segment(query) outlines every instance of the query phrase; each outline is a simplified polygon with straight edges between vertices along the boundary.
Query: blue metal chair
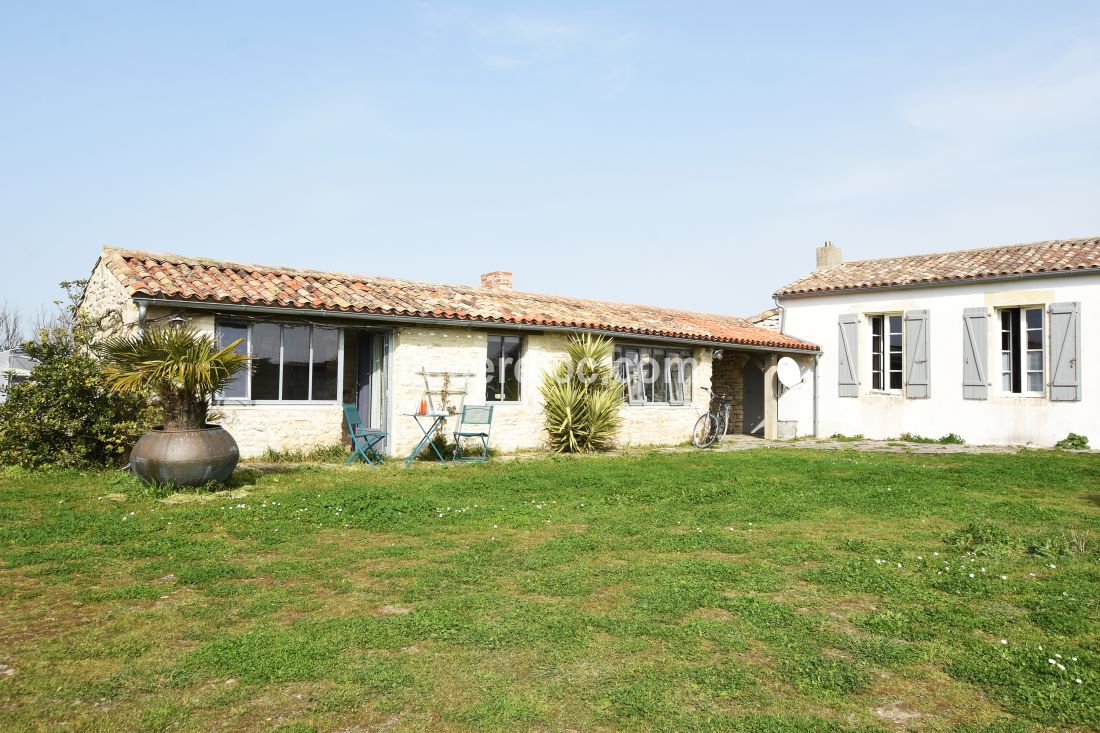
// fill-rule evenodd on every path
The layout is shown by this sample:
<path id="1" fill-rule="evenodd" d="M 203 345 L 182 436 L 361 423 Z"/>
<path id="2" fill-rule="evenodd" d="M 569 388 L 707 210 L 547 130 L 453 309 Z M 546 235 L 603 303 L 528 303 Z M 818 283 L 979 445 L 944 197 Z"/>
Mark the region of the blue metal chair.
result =
<path id="1" fill-rule="evenodd" d="M 352 453 L 343 465 L 348 465 L 358 458 L 370 465 L 383 464 L 383 458 L 374 447 L 386 438 L 387 432 L 369 429 L 363 425 L 356 404 L 343 404 L 343 410 L 352 443 Z"/>
<path id="2" fill-rule="evenodd" d="M 490 459 L 489 442 L 493 410 L 493 405 L 481 406 L 467 405 L 463 407 L 461 415 L 456 431 L 454 432 L 455 446 L 453 461 L 458 462 L 485 462 Z M 483 451 L 481 456 L 462 456 L 462 438 L 477 438 L 481 440 Z"/>

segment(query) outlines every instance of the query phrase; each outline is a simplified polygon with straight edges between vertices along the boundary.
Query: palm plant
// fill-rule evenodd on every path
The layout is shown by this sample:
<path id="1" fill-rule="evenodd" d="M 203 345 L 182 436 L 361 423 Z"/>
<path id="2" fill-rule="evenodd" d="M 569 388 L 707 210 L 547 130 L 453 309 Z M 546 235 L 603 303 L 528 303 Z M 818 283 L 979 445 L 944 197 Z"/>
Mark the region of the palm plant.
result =
<path id="1" fill-rule="evenodd" d="M 573 334 L 566 340 L 567 360 L 544 374 L 540 389 L 544 402 L 545 428 L 548 434 L 551 450 L 558 453 L 602 451 L 613 447 L 621 426 L 620 410 L 624 401 L 621 386 L 614 381 L 610 364 L 613 346 L 609 339 L 591 334 Z"/>
<path id="2" fill-rule="evenodd" d="M 113 337 L 98 345 L 97 350 L 104 362 L 104 371 L 111 389 L 119 393 L 155 394 L 164 415 L 164 428 L 172 430 L 193 430 L 205 427 L 211 398 L 230 383 L 234 376 L 248 368 L 249 357 L 234 352 L 241 340 L 220 348 L 214 337 L 199 333 L 190 327 L 178 328 L 147 329 L 137 335 Z"/>

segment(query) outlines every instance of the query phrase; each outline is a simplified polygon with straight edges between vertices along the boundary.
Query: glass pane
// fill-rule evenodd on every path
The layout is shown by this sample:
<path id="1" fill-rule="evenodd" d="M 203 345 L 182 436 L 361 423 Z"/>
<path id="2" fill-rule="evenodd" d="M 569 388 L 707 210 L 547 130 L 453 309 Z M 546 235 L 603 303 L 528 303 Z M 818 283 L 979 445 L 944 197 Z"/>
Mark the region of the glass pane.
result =
<path id="1" fill-rule="evenodd" d="M 338 388 L 337 378 L 339 347 L 339 329 L 313 327 L 313 354 L 312 369 L 313 373 L 312 390 L 312 400 L 336 400 Z"/>
<path id="2" fill-rule="evenodd" d="M 872 370 L 877 373 L 882 371 L 883 355 L 880 353 L 874 353 L 872 356 Z"/>
<path id="3" fill-rule="evenodd" d="M 682 359 L 679 354 L 670 353 L 667 364 L 669 388 L 669 401 L 675 403 L 680 403 L 684 401 L 683 396 L 683 378 Z"/>
<path id="4" fill-rule="evenodd" d="M 878 390 L 883 389 L 883 375 L 881 370 L 876 370 L 872 376 L 872 388 Z"/>
<path id="5" fill-rule="evenodd" d="M 900 372 L 902 368 L 902 354 L 899 352 L 894 352 L 892 351 L 889 358 L 890 370 Z"/>
<path id="6" fill-rule="evenodd" d="M 1030 329 L 1026 332 L 1027 336 L 1027 349 L 1042 349 L 1042 331 Z"/>
<path id="7" fill-rule="evenodd" d="M 654 382 L 654 376 L 655 370 L 652 355 L 652 349 L 641 349 L 641 371 L 643 398 L 645 402 L 653 402 Z"/>
<path id="8" fill-rule="evenodd" d="M 218 322 L 216 326 L 218 345 L 223 348 L 240 339 L 241 343 L 234 348 L 235 353 L 244 355 L 248 353 L 247 325 Z M 221 396 L 225 398 L 247 398 L 248 376 L 249 376 L 247 369 L 234 376 L 228 385 L 221 391 Z"/>
<path id="9" fill-rule="evenodd" d="M 1010 373 L 1012 368 L 1011 365 L 1011 352 L 1002 352 L 1001 357 L 1001 369 L 1003 372 Z"/>
<path id="10" fill-rule="evenodd" d="M 902 329 L 902 316 L 889 316 L 889 327 L 891 335 L 896 334 L 900 336 Z"/>
<path id="11" fill-rule="evenodd" d="M 1010 332 L 1006 331 L 1002 331 L 1001 336 L 1001 350 L 1008 352 L 1011 348 L 1011 336 Z"/>
<path id="12" fill-rule="evenodd" d="M 872 332 L 873 336 L 877 337 L 881 337 L 882 335 L 883 320 L 881 316 L 877 316 L 871 318 Z"/>
<path id="13" fill-rule="evenodd" d="M 1002 391 L 1007 392 L 1011 392 L 1012 389 L 1011 384 L 1011 373 L 1002 373 Z"/>
<path id="14" fill-rule="evenodd" d="M 693 357 L 691 351 L 685 351 L 680 353 L 684 361 L 682 364 L 684 387 L 684 401 L 689 403 L 692 399 L 692 363 Z"/>
<path id="15" fill-rule="evenodd" d="M 1026 327 L 1029 329 L 1037 329 L 1041 330 L 1043 325 L 1043 315 L 1041 309 L 1036 308 L 1026 310 Z"/>
<path id="16" fill-rule="evenodd" d="M 308 400 L 310 326 L 288 326 L 283 326 L 283 375 L 282 400 Z"/>
<path id="17" fill-rule="evenodd" d="M 502 374 L 504 386 L 503 393 L 503 399 L 507 401 L 518 401 L 520 397 L 520 383 L 517 369 L 521 355 L 521 337 L 503 337 L 501 346 L 503 370 Z"/>
<path id="18" fill-rule="evenodd" d="M 669 402 L 669 397 L 667 379 L 667 358 L 663 350 L 655 350 L 653 367 L 654 371 L 654 402 Z"/>
<path id="19" fill-rule="evenodd" d="M 502 337 L 490 335 L 487 341 L 486 368 L 486 394 L 485 398 L 487 402 L 499 401 L 500 397 L 500 365 L 502 346 Z"/>
<path id="20" fill-rule="evenodd" d="M 1043 392 L 1043 376 L 1042 372 L 1028 372 L 1027 377 L 1028 391 L 1033 392 Z"/>
<path id="21" fill-rule="evenodd" d="M 1029 351 L 1027 354 L 1027 366 L 1028 370 L 1039 371 L 1043 371 L 1043 355 L 1042 351 Z"/>
<path id="22" fill-rule="evenodd" d="M 627 377 L 628 399 L 635 402 L 644 401 L 644 391 L 641 383 L 640 364 L 640 355 L 638 349 L 626 349 L 624 352 L 624 360 Z"/>
<path id="23" fill-rule="evenodd" d="M 902 387 L 902 375 L 900 371 L 892 371 L 890 374 L 890 390 L 900 390 Z"/>
<path id="24" fill-rule="evenodd" d="M 281 327 L 277 324 L 257 323 L 252 327 L 252 340 L 253 370 L 251 399 L 256 400 L 279 400 L 279 364 Z"/>

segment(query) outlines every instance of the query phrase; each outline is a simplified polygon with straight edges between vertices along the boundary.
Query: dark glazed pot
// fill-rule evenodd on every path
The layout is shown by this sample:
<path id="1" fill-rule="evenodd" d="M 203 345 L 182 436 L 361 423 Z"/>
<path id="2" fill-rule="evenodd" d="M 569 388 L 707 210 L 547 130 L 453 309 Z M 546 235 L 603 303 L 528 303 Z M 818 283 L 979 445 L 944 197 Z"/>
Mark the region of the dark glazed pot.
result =
<path id="1" fill-rule="evenodd" d="M 144 482 L 168 483 L 179 486 L 200 486 L 212 481 L 225 482 L 232 474 L 239 460 L 239 449 L 233 437 L 218 425 L 208 425 L 204 428 L 192 430 L 169 430 L 159 427 L 153 429 L 144 434 L 133 448 L 130 459 L 130 468 Z"/>

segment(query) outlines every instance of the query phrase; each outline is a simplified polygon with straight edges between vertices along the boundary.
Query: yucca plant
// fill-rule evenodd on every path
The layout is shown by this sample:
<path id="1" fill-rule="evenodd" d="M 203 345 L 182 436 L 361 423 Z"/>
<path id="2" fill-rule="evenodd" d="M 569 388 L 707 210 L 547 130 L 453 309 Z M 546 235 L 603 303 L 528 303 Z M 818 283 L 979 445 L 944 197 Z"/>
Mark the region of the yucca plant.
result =
<path id="1" fill-rule="evenodd" d="M 551 450 L 558 453 L 592 452 L 606 450 L 614 446 L 621 424 L 620 409 L 624 403 L 622 388 L 613 378 L 611 363 L 613 344 L 609 339 L 591 334 L 573 334 L 566 340 L 567 361 L 558 364 L 556 368 L 544 374 L 540 389 L 544 402 L 545 425 Z"/>
<path id="2" fill-rule="evenodd" d="M 248 368 L 249 357 L 234 352 L 241 340 L 220 348 L 214 337 L 198 333 L 192 327 L 170 328 L 148 329 L 137 335 L 110 338 L 99 344 L 97 350 L 103 361 L 103 369 L 112 390 L 119 393 L 154 394 L 163 413 L 163 427 L 172 430 L 194 430 L 205 427 L 211 398 L 231 381 L 234 376 Z"/>

